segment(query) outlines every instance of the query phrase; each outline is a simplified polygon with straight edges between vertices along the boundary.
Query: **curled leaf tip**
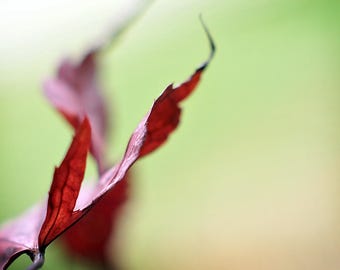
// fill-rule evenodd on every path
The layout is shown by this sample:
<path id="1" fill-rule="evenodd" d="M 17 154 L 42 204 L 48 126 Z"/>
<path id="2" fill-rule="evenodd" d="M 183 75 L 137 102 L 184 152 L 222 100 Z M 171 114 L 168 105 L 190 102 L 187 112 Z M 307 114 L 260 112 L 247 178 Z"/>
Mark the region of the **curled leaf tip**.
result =
<path id="1" fill-rule="evenodd" d="M 198 71 L 202 71 L 207 67 L 214 56 L 215 55 L 216 47 L 215 43 L 209 30 L 205 22 L 204 22 L 202 14 L 200 14 L 199 17 L 201 24 L 205 32 L 209 42 L 210 48 L 210 53 L 209 57 L 206 62 L 205 62 L 196 70 Z"/>

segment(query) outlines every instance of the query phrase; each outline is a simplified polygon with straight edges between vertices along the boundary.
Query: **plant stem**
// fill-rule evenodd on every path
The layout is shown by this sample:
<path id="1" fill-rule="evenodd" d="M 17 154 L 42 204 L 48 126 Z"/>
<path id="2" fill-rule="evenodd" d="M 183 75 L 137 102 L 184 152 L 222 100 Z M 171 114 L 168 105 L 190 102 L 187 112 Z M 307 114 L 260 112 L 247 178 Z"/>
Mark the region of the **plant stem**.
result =
<path id="1" fill-rule="evenodd" d="M 43 254 L 39 252 L 40 253 L 35 254 L 34 257 L 33 263 L 25 270 L 35 270 L 39 269 L 43 266 L 45 258 L 44 259 L 44 254 Z"/>

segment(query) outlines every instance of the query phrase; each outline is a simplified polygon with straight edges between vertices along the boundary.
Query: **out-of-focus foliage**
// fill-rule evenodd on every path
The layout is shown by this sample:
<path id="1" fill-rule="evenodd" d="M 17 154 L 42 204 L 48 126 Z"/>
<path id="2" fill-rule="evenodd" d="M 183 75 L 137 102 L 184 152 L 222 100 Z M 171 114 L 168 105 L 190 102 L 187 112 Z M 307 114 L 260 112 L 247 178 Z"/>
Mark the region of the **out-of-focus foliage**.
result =
<path id="1" fill-rule="evenodd" d="M 193 64 L 199 63 L 208 48 L 198 20 L 198 14 L 202 13 L 217 43 L 217 54 L 198 90 L 186 106 L 182 125 L 167 147 L 144 160 L 132 189 L 133 198 L 120 225 L 119 261 L 124 269 L 300 269 L 338 269 L 340 265 L 339 162 L 340 123 L 339 118 L 339 11 L 339 1 L 254 0 L 170 1 L 155 1 L 147 12 L 102 60 L 103 71 L 102 80 L 107 92 L 113 97 L 112 108 L 116 121 L 112 123 L 115 130 L 109 152 L 112 158 L 118 158 L 126 144 L 125 140 L 158 94 L 174 77 L 178 82 L 189 76 Z M 3 41 L 0 45 L 0 126 L 0 174 L 1 178 L 0 199 L 0 221 L 16 215 L 45 195 L 50 183 L 53 167 L 61 159 L 72 132 L 48 105 L 41 94 L 41 81 L 51 73 L 61 55 L 71 55 L 75 57 L 107 30 L 119 13 L 111 1 L 73 1 L 77 4 L 53 4 L 36 0 L 29 5 L 24 1 L 5 1 L 0 4 L 0 28 Z M 69 267 L 70 262 L 62 260 L 59 249 L 48 253 L 48 261 L 54 260 L 55 269 Z M 21 269 L 19 262 L 10 269 Z M 87 176 L 95 175 L 92 167 Z M 72 261 L 74 268 L 81 267 Z"/>

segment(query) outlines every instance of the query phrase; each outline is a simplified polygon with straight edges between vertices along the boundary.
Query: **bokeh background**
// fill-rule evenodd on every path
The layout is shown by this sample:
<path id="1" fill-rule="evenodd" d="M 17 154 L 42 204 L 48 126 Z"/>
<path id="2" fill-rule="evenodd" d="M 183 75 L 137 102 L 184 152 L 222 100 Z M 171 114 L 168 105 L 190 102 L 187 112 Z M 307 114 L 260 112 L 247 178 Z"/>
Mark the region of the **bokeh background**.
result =
<path id="1" fill-rule="evenodd" d="M 196 92 L 186 101 L 181 126 L 164 147 L 137 164 L 129 202 L 122 217 L 115 243 L 116 259 L 123 270 L 219 269 L 336 270 L 340 268 L 340 186 L 339 171 L 340 149 L 339 138 L 340 2 L 335 0 L 194 0 L 178 1 L 160 0 L 154 2 L 116 43 L 101 57 L 101 81 L 111 105 L 112 121 L 110 159 L 117 160 L 123 152 L 129 136 L 154 100 L 169 83 L 183 81 L 209 54 L 207 41 L 197 16 L 202 12 L 217 45 L 217 53 Z M 77 59 L 100 38 L 109 34 L 125 12 L 139 4 L 135 1 L 83 0 L 71 1 L 1 0 L 0 8 L 0 223 L 17 215 L 47 195 L 54 167 L 60 162 L 72 136 L 72 131 L 48 104 L 42 94 L 41 85 L 44 78 L 52 75 L 59 61 L 68 56 Z M 57 242 L 48 248 L 45 269 L 84 269 L 85 265 L 64 258 Z M 23 256 L 9 269 L 22 269 L 29 264 L 29 259 Z M 88 178 L 95 174 L 90 160 Z"/>

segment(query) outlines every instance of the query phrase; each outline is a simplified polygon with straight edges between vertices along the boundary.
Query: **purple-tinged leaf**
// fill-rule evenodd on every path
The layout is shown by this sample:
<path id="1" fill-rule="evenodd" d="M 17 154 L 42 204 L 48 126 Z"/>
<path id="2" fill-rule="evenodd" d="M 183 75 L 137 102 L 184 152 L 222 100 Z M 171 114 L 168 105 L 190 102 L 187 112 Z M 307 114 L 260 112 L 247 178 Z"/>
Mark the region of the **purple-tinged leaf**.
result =
<path id="1" fill-rule="evenodd" d="M 100 172 L 104 170 L 104 153 L 107 131 L 108 127 L 107 122 L 107 107 L 102 96 L 100 88 L 97 81 L 97 65 L 96 61 L 97 55 L 97 51 L 91 51 L 84 57 L 80 63 L 73 63 L 69 60 L 65 60 L 61 63 L 56 77 L 46 81 L 44 85 L 45 94 L 53 105 L 67 120 L 76 130 L 85 116 L 89 118 L 92 129 L 92 133 L 91 152 L 97 162 L 98 169 Z"/>

